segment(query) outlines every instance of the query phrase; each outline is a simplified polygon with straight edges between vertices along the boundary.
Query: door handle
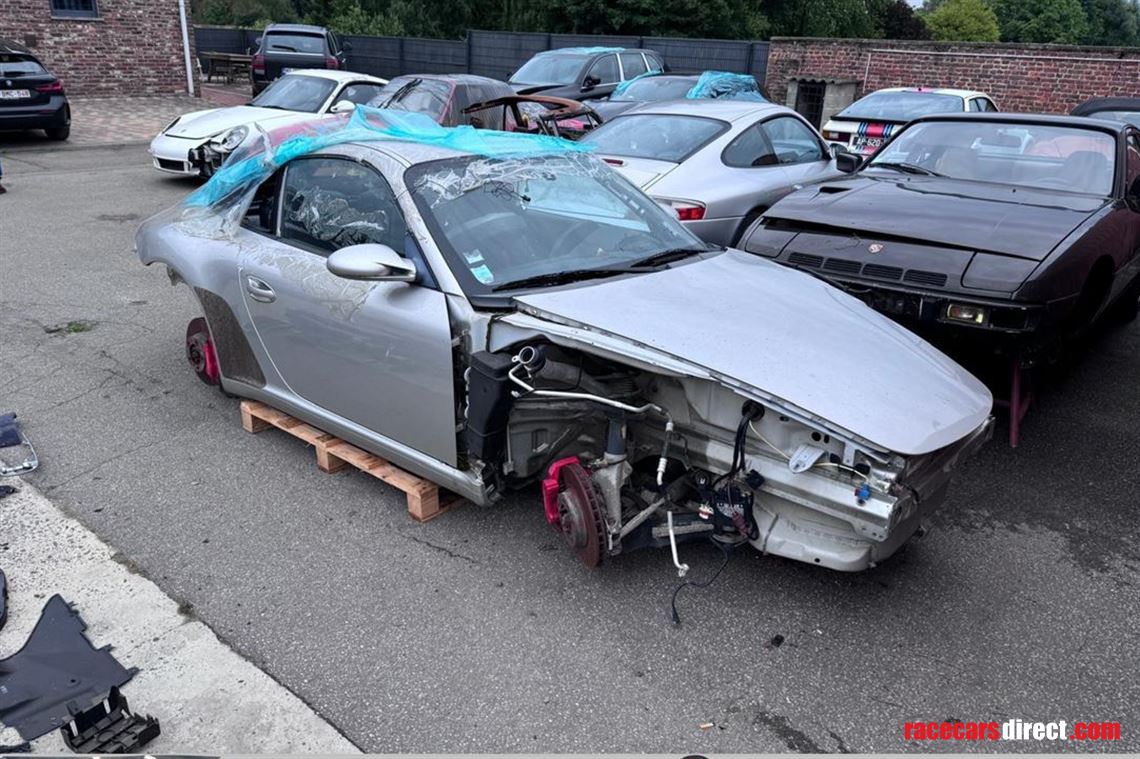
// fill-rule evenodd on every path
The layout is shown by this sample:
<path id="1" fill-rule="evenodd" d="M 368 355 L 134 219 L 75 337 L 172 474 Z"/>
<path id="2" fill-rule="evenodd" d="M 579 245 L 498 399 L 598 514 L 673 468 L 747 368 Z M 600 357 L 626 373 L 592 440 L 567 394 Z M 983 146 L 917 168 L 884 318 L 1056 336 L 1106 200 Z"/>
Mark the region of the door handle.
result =
<path id="1" fill-rule="evenodd" d="M 251 298 L 257 301 L 265 303 L 269 303 L 274 301 L 276 297 L 274 290 L 265 282 L 253 276 L 247 276 L 246 281 L 246 288 L 247 292 Z"/>

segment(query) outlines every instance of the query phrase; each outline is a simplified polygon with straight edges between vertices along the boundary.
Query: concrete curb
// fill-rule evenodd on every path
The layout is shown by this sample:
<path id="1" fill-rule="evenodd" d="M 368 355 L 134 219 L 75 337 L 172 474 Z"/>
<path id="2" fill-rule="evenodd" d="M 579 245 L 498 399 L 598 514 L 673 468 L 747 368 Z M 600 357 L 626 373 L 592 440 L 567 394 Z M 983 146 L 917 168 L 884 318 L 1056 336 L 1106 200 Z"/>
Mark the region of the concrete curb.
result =
<path id="1" fill-rule="evenodd" d="M 192 609 L 173 600 L 79 522 L 67 516 L 31 486 L 14 478 L 4 479 L 20 491 L 0 500 L 0 521 L 7 550 L 1 554 L 9 584 L 9 621 L 0 634 L 0 658 L 14 654 L 28 637 L 46 600 L 57 592 L 76 607 L 88 626 L 87 635 L 96 646 L 114 644 L 114 655 L 126 666 L 137 666 L 141 671 L 122 689 L 134 711 L 158 717 L 163 732 L 146 750 L 161 753 L 359 753 L 350 741 L 290 691 L 224 644 L 207 625 L 193 617 Z M 31 743 L 34 753 L 62 755 L 69 753 L 57 730 Z M 14 730 L 0 727 L 0 745 L 18 745 L 22 742 Z"/>
<path id="2" fill-rule="evenodd" d="M 66 152 L 96 149 L 121 149 L 139 147 L 145 147 L 150 144 L 150 140 L 139 140 L 133 141 L 85 144 L 69 144 L 41 145 L 32 144 L 28 145 L 5 145 L 0 142 L 0 157 L 6 154 L 27 153 Z"/>

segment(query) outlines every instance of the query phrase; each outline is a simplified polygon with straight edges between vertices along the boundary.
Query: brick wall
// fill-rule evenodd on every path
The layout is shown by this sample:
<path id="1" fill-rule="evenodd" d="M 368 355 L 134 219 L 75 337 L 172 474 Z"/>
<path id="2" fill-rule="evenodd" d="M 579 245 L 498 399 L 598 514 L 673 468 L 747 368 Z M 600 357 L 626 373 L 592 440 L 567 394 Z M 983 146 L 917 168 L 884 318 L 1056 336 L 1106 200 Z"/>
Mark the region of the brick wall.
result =
<path id="1" fill-rule="evenodd" d="M 181 93 L 186 91 L 185 68 L 177 0 L 98 0 L 99 19 L 52 18 L 50 0 L 0 0 L 0 36 L 24 44 L 35 52 L 49 70 L 64 80 L 66 91 L 73 96 L 152 95 Z"/>
<path id="2" fill-rule="evenodd" d="M 982 43 L 942 43 L 925 41 L 774 38 L 770 43 L 766 86 L 775 101 L 784 103 L 790 79 L 856 80 L 862 84 L 858 96 L 884 87 L 925 85 L 980 90 L 993 96 L 1001 110 L 1028 112 L 1068 112 L 1072 107 L 1094 96 L 1140 96 L 1140 49 Z"/>

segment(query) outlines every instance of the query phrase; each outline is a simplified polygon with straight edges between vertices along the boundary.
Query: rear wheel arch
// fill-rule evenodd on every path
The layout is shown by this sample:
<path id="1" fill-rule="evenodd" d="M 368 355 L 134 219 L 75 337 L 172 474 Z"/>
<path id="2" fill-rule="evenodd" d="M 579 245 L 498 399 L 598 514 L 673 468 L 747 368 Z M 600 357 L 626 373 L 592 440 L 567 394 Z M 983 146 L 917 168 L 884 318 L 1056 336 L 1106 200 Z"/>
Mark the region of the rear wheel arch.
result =
<path id="1" fill-rule="evenodd" d="M 1115 270 L 1114 260 L 1108 256 L 1101 256 L 1092 265 L 1081 289 L 1075 309 L 1074 316 L 1077 323 L 1081 325 L 1086 325 L 1092 321 L 1105 303 L 1111 291 Z"/>

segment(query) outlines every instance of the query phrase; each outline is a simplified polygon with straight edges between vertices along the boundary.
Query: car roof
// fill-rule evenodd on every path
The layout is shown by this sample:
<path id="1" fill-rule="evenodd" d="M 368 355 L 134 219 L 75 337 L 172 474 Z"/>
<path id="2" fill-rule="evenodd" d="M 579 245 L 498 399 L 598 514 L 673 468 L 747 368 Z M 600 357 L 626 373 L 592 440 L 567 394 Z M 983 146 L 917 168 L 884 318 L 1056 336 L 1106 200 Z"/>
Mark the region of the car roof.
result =
<path id="1" fill-rule="evenodd" d="M 1072 115 L 1084 115 L 1106 110 L 1140 110 L 1140 97 L 1104 97 L 1087 100 L 1073 109 Z"/>
<path id="2" fill-rule="evenodd" d="M 1052 125 L 1087 129 L 1091 127 L 1104 131 L 1121 132 L 1130 127 L 1122 122 L 1078 116 L 1056 114 L 1000 112 L 964 112 L 962 113 L 936 114 L 921 116 L 911 121 L 910 125 L 921 122 L 940 121 L 977 121 L 1016 124 Z"/>
<path id="3" fill-rule="evenodd" d="M 270 24 L 265 27 L 264 33 L 273 32 L 288 32 L 317 34 L 324 34 L 328 31 L 325 27 L 314 25 L 282 23 L 284 24 Z"/>
<path id="4" fill-rule="evenodd" d="M 305 76 L 328 79 L 338 82 L 342 82 L 350 80 L 364 80 L 379 83 L 388 83 L 385 79 L 371 75 L 351 71 L 324 69 L 296 69 L 288 74 L 294 76 Z"/>
<path id="5" fill-rule="evenodd" d="M 980 91 L 960 89 L 915 86 L 913 87 L 902 87 L 884 88 L 868 94 L 869 95 L 885 92 L 916 92 L 957 96 L 966 99 L 974 97 L 990 97 L 988 94 Z"/>
<path id="6" fill-rule="evenodd" d="M 396 77 L 393 77 L 393 81 L 397 79 L 403 80 L 414 79 L 440 80 L 462 84 L 475 84 L 479 85 L 496 84 L 510 86 L 501 80 L 474 74 L 461 73 L 434 74 L 419 74 L 415 73 L 407 74 L 402 74 Z"/>
<path id="7" fill-rule="evenodd" d="M 686 98 L 645 103 L 624 112 L 621 116 L 639 114 L 703 116 L 731 121 L 766 113 L 793 112 L 788 107 L 774 103 L 724 99 L 692 99 Z"/>
<path id="8" fill-rule="evenodd" d="M 10 39 L 6 38 L 0 37 L 0 53 L 9 54 L 16 54 L 34 56 L 34 54 L 26 47 Z"/>
<path id="9" fill-rule="evenodd" d="M 603 55 L 613 53 L 648 52 L 657 53 L 654 50 L 642 48 L 624 48 L 615 46 L 611 47 L 604 46 L 592 47 L 569 47 L 557 48 L 538 52 L 534 55 L 546 55 L 562 53 L 580 55 Z"/>

